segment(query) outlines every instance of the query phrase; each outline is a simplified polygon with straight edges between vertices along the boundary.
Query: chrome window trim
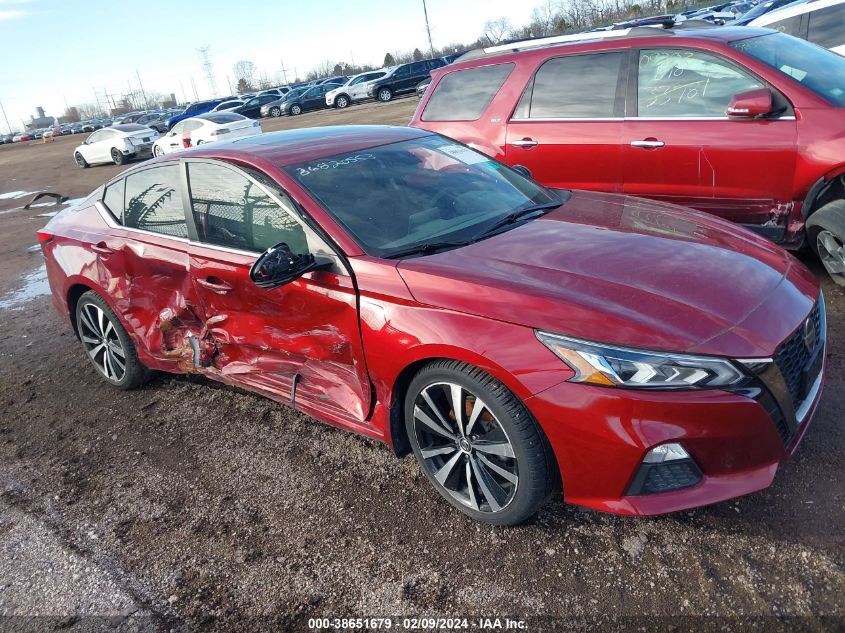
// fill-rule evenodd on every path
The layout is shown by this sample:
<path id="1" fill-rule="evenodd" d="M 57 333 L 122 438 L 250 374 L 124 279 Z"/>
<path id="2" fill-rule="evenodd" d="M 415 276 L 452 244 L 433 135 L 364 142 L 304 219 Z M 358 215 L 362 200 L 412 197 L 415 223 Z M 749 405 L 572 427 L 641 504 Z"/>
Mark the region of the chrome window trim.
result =
<path id="1" fill-rule="evenodd" d="M 190 238 L 184 238 L 131 227 L 116 223 L 113 217 L 101 201 L 95 201 L 95 207 L 106 222 L 109 227 L 151 236 L 172 240 L 181 243 L 187 244 L 191 243 Z"/>

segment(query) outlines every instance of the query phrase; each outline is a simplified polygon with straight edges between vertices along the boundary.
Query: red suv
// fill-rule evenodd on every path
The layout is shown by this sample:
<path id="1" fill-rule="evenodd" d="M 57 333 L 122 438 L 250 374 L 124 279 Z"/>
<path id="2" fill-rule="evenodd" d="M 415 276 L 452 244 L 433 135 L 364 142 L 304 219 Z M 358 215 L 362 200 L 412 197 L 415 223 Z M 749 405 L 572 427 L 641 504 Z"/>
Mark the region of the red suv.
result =
<path id="1" fill-rule="evenodd" d="M 546 185 L 631 194 L 706 211 L 741 224 L 786 247 L 795 249 L 808 241 L 838 283 L 845 283 L 845 58 L 790 36 L 764 29 L 741 28 L 669 29 L 647 27 L 541 40 L 471 52 L 452 65 L 433 72 L 433 81 L 418 107 L 411 125 L 448 135 L 506 163 L 527 167 L 535 179 Z"/>
<path id="2" fill-rule="evenodd" d="M 718 218 L 632 197 L 547 189 L 487 156 L 436 134 L 409 128 L 364 126 L 286 131 L 215 144 L 150 161 L 117 176 L 80 204 L 61 212 L 39 233 L 55 307 L 68 319 L 95 371 L 117 388 L 137 387 L 154 370 L 195 373 L 268 396 L 334 425 L 385 441 L 400 455 L 413 451 L 428 479 L 445 499 L 473 518 L 504 525 L 524 520 L 557 487 L 570 502 L 622 514 L 656 514 L 711 503 L 765 488 L 804 435 L 822 390 L 826 336 L 824 303 L 813 275 L 787 252 Z"/>

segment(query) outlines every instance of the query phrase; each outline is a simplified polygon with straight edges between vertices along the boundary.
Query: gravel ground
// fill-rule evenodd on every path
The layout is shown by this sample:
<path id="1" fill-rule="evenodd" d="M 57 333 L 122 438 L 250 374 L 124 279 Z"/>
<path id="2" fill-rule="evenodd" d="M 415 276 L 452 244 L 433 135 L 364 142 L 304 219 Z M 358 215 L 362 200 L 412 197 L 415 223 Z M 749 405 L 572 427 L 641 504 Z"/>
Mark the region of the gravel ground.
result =
<path id="1" fill-rule="evenodd" d="M 137 392 L 117 392 L 98 379 L 66 324 L 54 312 L 47 297 L 19 293 L 23 278 L 40 267 L 40 254 L 27 252 L 45 218 L 18 210 L 20 200 L 0 200 L 0 591 L 0 630 L 274 630 L 307 631 L 309 617 L 403 617 L 469 617 L 471 629 L 480 630 L 478 617 L 523 619 L 530 631 L 636 627 L 642 630 L 843 630 L 845 626 L 845 570 L 843 566 L 845 407 L 845 292 L 825 281 L 831 338 L 827 387 L 813 425 L 796 457 L 783 467 L 771 489 L 739 500 L 664 517 L 631 519 L 584 511 L 552 499 L 529 525 L 504 529 L 477 524 L 453 511 L 430 487 L 413 459 L 398 460 L 381 444 L 328 427 L 269 400 L 196 377 L 159 376 Z M 119 168 L 75 169 L 70 156 L 77 137 L 44 145 L 0 146 L 0 192 L 49 188 L 77 198 L 112 176 Z M 416 99 L 270 121 L 265 128 L 338 122 L 407 122 Z"/>

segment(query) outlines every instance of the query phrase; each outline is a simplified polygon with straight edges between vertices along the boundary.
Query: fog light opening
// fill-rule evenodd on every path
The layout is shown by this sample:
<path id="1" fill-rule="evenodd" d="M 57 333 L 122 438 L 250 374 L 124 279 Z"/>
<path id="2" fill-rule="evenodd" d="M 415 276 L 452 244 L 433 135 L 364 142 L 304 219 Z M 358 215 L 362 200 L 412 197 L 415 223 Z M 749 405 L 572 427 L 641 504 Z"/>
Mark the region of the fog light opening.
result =
<path id="1" fill-rule="evenodd" d="M 687 451 L 678 443 L 667 443 L 652 448 L 645 455 L 627 492 L 629 496 L 646 495 L 667 492 L 694 486 L 702 480 L 703 476 L 697 464 Z"/>

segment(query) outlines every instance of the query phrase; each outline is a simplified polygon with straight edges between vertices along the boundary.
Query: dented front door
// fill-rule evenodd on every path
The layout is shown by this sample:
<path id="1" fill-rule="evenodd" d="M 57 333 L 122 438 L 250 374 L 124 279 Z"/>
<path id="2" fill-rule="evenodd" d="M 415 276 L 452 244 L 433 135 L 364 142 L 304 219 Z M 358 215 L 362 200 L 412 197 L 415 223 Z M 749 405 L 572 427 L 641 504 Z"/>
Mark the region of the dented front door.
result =
<path id="1" fill-rule="evenodd" d="M 208 327 L 202 342 L 201 364 L 211 372 L 218 372 L 227 381 L 262 390 L 276 398 L 288 400 L 309 411 L 324 412 L 360 423 L 367 417 L 370 405 L 370 389 L 359 329 L 356 290 L 339 257 L 291 212 L 292 206 L 282 192 L 259 183 L 253 175 L 218 161 L 194 161 L 187 162 L 190 201 L 197 240 L 190 245 L 190 270 Z M 334 261 L 329 269 L 311 272 L 291 283 L 274 289 L 261 289 L 249 279 L 249 269 L 263 250 L 280 242 L 288 243 L 297 252 L 310 252 Z"/>

